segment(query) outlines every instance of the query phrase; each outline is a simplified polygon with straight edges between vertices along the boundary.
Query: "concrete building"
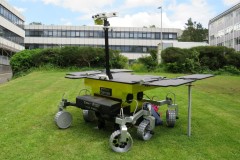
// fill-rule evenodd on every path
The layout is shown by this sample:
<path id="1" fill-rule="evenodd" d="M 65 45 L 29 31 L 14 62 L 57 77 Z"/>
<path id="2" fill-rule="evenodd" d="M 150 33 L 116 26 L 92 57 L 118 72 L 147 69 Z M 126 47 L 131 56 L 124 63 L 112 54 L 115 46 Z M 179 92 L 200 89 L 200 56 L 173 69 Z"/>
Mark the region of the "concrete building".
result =
<path id="1" fill-rule="evenodd" d="M 25 38 L 25 49 L 44 48 L 62 46 L 87 46 L 104 47 L 104 34 L 102 26 L 61 26 L 47 25 L 49 26 L 41 25 L 26 25 L 25 28 L 26 33 Z M 111 49 L 120 50 L 122 54 L 130 59 L 136 59 L 144 55 L 147 55 L 151 49 L 157 49 L 158 44 L 161 42 L 161 28 L 148 28 L 126 27 L 110 27 L 109 32 L 109 44 Z M 162 32 L 163 38 L 163 48 L 165 48 L 172 44 L 173 42 L 177 42 L 177 37 L 183 32 L 179 29 L 163 28 Z"/>
<path id="2" fill-rule="evenodd" d="M 25 35 L 24 26 L 24 17 L 16 10 L 5 1 L 4 0 L 0 0 L 0 83 L 4 82 L 5 81 L 9 78 L 11 78 L 11 69 L 9 63 L 9 57 L 14 53 L 24 49 L 24 39 Z"/>
<path id="3" fill-rule="evenodd" d="M 240 51 L 240 3 L 237 4 L 224 12 L 215 17 L 209 21 L 209 44 L 213 46 L 225 46 L 230 48 L 234 48 L 235 50 Z"/>

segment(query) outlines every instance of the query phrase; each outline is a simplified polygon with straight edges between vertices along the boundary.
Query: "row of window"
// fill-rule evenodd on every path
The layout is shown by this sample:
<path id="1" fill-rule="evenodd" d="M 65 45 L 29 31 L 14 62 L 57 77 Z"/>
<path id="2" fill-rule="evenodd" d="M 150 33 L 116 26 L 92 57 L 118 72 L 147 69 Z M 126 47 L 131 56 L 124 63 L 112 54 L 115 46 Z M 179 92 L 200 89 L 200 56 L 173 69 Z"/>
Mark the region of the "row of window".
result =
<path id="1" fill-rule="evenodd" d="M 236 37 L 238 38 L 235 38 L 235 43 L 236 45 L 240 44 L 240 37 Z"/>
<path id="2" fill-rule="evenodd" d="M 0 5 L 0 15 L 8 20 L 14 24 L 20 27 L 20 28 L 24 29 L 24 21 L 22 20 L 6 8 L 4 6 Z"/>
<path id="3" fill-rule="evenodd" d="M 113 50 L 119 50 L 120 52 L 137 53 L 149 53 L 149 51 L 153 49 L 157 49 L 157 47 L 155 46 L 132 46 L 130 45 L 126 46 L 114 45 L 110 45 L 109 48 Z M 104 48 L 104 45 L 75 45 L 71 44 L 73 45 L 67 45 L 51 44 L 25 44 L 25 49 L 29 49 L 42 48 L 52 48 L 56 47 L 73 46 L 88 46 L 95 47 Z"/>
<path id="4" fill-rule="evenodd" d="M 94 31 L 76 30 L 25 30 L 25 33 L 26 37 L 70 37 L 74 38 L 78 37 L 87 38 L 104 38 L 104 31 Z M 130 39 L 161 39 L 161 33 L 159 32 L 137 32 L 121 31 L 123 32 L 117 31 L 109 31 L 109 38 L 120 38 L 125 39 L 123 38 Z M 163 34 L 162 32 L 163 38 L 163 39 L 168 40 L 176 40 L 177 38 L 177 33 L 168 33 L 164 32 Z"/>
<path id="5" fill-rule="evenodd" d="M 24 38 L 19 36 L 19 35 L 16 34 L 5 28 L 1 26 L 0 27 L 0 37 L 2 37 L 18 44 L 24 46 Z"/>

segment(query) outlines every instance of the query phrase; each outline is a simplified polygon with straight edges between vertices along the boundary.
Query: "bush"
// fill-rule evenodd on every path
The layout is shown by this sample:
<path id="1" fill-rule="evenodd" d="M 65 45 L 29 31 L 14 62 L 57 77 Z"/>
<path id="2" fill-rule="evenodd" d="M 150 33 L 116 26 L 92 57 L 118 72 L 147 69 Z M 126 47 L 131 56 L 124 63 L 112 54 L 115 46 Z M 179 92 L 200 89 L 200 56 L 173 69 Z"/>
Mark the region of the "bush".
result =
<path id="1" fill-rule="evenodd" d="M 167 71 L 173 72 L 176 73 L 176 72 L 183 73 L 194 73 L 214 71 L 218 71 L 222 69 L 225 71 L 227 71 L 225 66 L 232 66 L 236 68 L 236 69 L 240 68 L 240 53 L 236 52 L 232 49 L 220 46 L 203 46 L 199 47 L 194 47 L 190 49 L 183 49 L 172 47 L 165 49 L 162 53 L 163 64 L 167 65 L 166 66 Z M 227 67 L 229 69 L 228 71 L 236 74 L 238 73 L 235 69 Z"/>
<path id="2" fill-rule="evenodd" d="M 24 72 L 31 68 L 36 66 L 36 61 L 35 57 L 36 57 L 40 54 L 41 50 L 39 49 L 36 49 L 32 50 L 24 50 L 20 52 L 19 52 L 12 57 L 10 61 L 10 64 L 12 68 L 14 74 L 15 73 L 20 72 Z"/>
<path id="3" fill-rule="evenodd" d="M 138 59 L 139 63 L 141 63 L 146 66 L 146 67 L 148 71 L 152 71 L 152 70 L 156 69 L 157 65 L 158 65 L 157 58 L 157 51 L 155 50 L 151 50 L 150 52 L 150 56 L 142 57 Z"/>
<path id="4" fill-rule="evenodd" d="M 83 47 L 65 47 L 61 48 L 54 48 L 42 49 L 28 50 L 24 50 L 15 54 L 11 59 L 10 64 L 11 64 L 14 75 L 15 75 L 19 72 L 25 72 L 30 69 L 35 67 L 35 68 L 47 65 L 51 66 L 62 67 L 104 67 L 105 65 L 105 51 L 103 48 Z M 121 55 L 118 51 L 110 50 L 110 63 L 112 68 L 118 68 L 120 69 L 126 67 L 128 60 L 127 58 Z"/>

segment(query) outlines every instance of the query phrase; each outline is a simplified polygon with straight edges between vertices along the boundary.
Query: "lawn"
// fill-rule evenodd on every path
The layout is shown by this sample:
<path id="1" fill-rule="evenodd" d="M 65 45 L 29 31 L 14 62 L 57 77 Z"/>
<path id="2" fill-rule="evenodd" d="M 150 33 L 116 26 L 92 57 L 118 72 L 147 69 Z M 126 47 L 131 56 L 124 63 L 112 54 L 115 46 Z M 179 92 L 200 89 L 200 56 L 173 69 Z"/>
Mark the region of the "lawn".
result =
<path id="1" fill-rule="evenodd" d="M 80 159 L 160 159 L 179 159 L 188 160 L 199 159 L 240 159 L 240 76 L 218 76 L 200 81 L 195 83 L 192 92 L 192 137 L 187 137 L 187 86 L 163 88 L 159 88 L 146 92 L 150 96 L 157 95 L 163 100 L 168 92 L 174 92 L 177 96 L 177 102 L 179 105 L 179 118 L 174 128 L 168 128 L 164 125 L 156 128 L 154 136 L 148 141 L 143 141 L 138 139 L 134 128 L 130 130 L 134 143 L 130 151 L 126 153 L 116 153 L 111 150 L 108 141 L 113 129 L 99 130 L 95 129 L 96 124 L 84 122 L 81 110 L 73 107 L 67 109 L 73 116 L 73 122 L 71 127 L 64 130 L 58 129 L 54 122 L 54 117 L 57 110 L 57 106 L 61 99 L 63 94 L 72 102 L 83 86 L 83 80 L 70 80 L 64 78 L 65 72 L 59 71 L 36 71 L 26 76 L 15 79 L 7 83 L 0 85 L 0 159 Z M 179 76 L 172 74 L 157 74 L 171 77 Z M 166 105 L 160 109 L 165 114 Z"/>

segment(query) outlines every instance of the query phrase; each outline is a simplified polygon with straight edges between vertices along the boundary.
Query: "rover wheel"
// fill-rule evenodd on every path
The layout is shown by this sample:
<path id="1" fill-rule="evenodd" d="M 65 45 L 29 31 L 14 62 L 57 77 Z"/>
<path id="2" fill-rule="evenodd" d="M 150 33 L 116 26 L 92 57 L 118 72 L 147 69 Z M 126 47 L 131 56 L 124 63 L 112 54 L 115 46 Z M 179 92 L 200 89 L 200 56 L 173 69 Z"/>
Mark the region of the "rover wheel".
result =
<path id="1" fill-rule="evenodd" d="M 143 140 L 147 140 L 151 139 L 151 138 L 153 134 L 151 133 L 150 126 L 150 122 L 147 120 L 143 120 L 139 125 L 137 130 L 137 134 L 139 138 Z"/>
<path id="2" fill-rule="evenodd" d="M 83 117 L 86 122 L 94 122 L 92 121 L 96 120 L 96 118 L 95 111 L 89 110 L 83 110 Z"/>
<path id="3" fill-rule="evenodd" d="M 166 113 L 166 118 L 167 126 L 170 127 L 174 127 L 176 120 L 176 111 L 174 110 L 167 110 Z"/>
<path id="4" fill-rule="evenodd" d="M 111 148 L 112 148 L 113 151 L 118 152 L 127 152 L 132 147 L 133 141 L 131 136 L 127 131 L 127 135 L 126 142 L 120 142 L 121 131 L 120 130 L 116 130 L 118 131 L 113 132 L 111 136 L 110 137 L 109 143 Z"/>
<path id="5" fill-rule="evenodd" d="M 72 119 L 72 115 L 68 112 L 62 111 L 60 111 L 56 113 L 55 118 L 55 122 L 58 127 L 62 129 L 66 129 L 67 128 L 71 125 Z"/>

